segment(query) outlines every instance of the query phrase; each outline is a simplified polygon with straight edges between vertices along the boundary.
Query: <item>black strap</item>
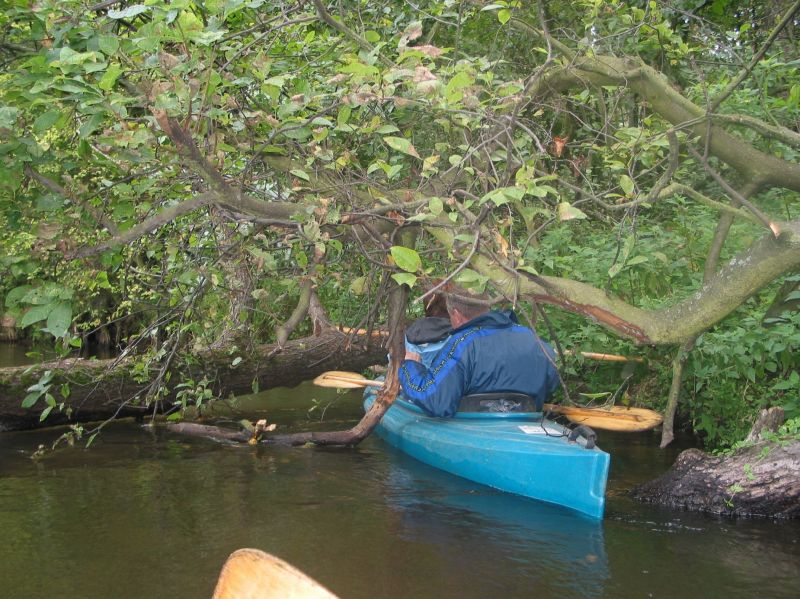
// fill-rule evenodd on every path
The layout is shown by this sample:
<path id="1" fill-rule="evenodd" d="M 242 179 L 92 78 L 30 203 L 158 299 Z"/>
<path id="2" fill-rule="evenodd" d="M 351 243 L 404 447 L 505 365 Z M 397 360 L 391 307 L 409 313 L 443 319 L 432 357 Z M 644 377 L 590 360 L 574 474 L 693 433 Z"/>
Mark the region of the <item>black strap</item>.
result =
<path id="1" fill-rule="evenodd" d="M 597 435 L 591 428 L 585 425 L 579 425 L 570 432 L 570 434 L 567 441 L 574 442 L 582 435 L 586 440 L 585 447 L 587 449 L 593 449 L 596 444 Z"/>

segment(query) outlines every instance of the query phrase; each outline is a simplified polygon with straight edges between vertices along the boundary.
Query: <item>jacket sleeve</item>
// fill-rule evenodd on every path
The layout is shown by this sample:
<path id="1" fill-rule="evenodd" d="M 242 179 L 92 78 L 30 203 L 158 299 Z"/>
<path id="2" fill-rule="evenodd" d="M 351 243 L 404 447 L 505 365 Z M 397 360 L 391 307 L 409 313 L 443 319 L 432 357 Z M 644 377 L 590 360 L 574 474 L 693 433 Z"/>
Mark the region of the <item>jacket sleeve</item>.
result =
<path id="1" fill-rule="evenodd" d="M 465 386 L 466 379 L 463 366 L 457 359 L 449 358 L 437 364 L 430 370 L 420 363 L 412 360 L 405 360 L 400 368 L 399 376 L 404 397 L 421 408 L 429 415 L 436 417 L 453 417 L 457 411 Z"/>

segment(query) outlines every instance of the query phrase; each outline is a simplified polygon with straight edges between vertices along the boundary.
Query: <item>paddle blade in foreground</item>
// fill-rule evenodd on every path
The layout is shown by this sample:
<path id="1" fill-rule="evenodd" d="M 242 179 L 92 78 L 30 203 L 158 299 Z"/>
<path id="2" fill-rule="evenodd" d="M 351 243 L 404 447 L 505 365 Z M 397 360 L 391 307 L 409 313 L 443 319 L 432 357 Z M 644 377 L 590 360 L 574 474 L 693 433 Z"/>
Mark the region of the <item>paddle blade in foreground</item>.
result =
<path id="1" fill-rule="evenodd" d="M 213 599 L 284 599 L 288 598 L 301 599 L 336 599 L 338 598 L 322 586 L 299 570 L 277 557 L 256 549 L 244 548 L 233 552 L 225 563 L 218 580 Z"/>

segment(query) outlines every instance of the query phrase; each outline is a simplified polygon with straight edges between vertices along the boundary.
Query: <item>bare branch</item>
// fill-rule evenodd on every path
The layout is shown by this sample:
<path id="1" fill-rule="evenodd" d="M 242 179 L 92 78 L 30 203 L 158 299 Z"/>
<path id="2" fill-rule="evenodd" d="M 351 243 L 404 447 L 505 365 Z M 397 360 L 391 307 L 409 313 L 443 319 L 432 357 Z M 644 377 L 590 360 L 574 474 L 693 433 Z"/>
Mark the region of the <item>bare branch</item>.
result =
<path id="1" fill-rule="evenodd" d="M 712 117 L 713 121 L 728 123 L 745 126 L 766 136 L 773 138 L 794 148 L 800 149 L 800 134 L 786 127 L 778 127 L 767 123 L 760 119 L 748 115 L 730 114 L 714 114 Z"/>
<path id="2" fill-rule="evenodd" d="M 701 163 L 703 167 L 727 193 L 757 217 L 759 221 L 773 233 L 777 237 L 780 233 L 780 229 L 776 223 L 771 220 L 740 193 L 730 186 L 718 172 L 712 168 L 706 159 L 696 151 L 693 147 L 689 146 L 690 153 Z"/>

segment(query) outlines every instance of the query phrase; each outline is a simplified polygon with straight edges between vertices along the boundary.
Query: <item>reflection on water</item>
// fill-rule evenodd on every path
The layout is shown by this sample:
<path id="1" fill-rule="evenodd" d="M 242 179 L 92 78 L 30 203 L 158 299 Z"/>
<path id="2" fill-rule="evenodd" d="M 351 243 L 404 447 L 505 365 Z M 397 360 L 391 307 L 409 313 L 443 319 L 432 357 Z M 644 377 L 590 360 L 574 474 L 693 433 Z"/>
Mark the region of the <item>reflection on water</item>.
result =
<path id="1" fill-rule="evenodd" d="M 0 342 L 0 368 L 5 367 L 25 366 L 39 363 L 45 361 L 58 359 L 58 353 L 53 347 L 39 347 L 31 346 L 21 343 L 10 343 Z M 107 359 L 114 357 L 115 353 L 110 349 L 106 347 L 92 346 L 94 347 L 84 349 L 81 353 L 83 357 L 90 357 L 100 359 Z M 77 357 L 78 353 L 76 350 L 70 357 Z"/>
<path id="2" fill-rule="evenodd" d="M 606 518 L 599 523 L 559 508 L 500 493 L 425 466 L 372 438 L 355 450 L 327 449 L 252 448 L 166 434 L 129 423 L 112 426 L 88 449 L 61 450 L 37 462 L 29 458 L 36 444 L 52 440 L 58 432 L 0 434 L 0 595 L 12 597 L 209 597 L 224 559 L 236 548 L 256 547 L 284 558 L 330 588 L 343 599 L 375 598 L 594 597 L 794 597 L 800 569 L 800 524 L 724 520 L 659 509 L 629 501 L 623 491 L 639 481 L 657 475 L 673 461 L 657 448 L 657 436 L 600 435 L 604 446 L 613 456 Z M 341 394 L 305 385 L 291 390 L 275 390 L 240 403 L 250 413 L 259 412 L 288 430 L 348 427 L 360 414 L 360 393 Z M 326 422 L 317 421 L 324 407 Z"/>
<path id="3" fill-rule="evenodd" d="M 478 578 L 486 596 L 524 596 L 526 591 L 532 595 L 548 597 L 564 593 L 586 597 L 600 597 L 608 570 L 601 522 L 559 507 L 500 492 L 453 476 L 443 477 L 434 469 L 398 453 L 391 453 L 386 483 L 386 503 L 396 515 L 398 535 L 413 542 L 431 546 L 449 562 L 448 567 L 455 572 L 464 571 Z M 497 575 L 513 566 L 514 575 Z"/>
<path id="4" fill-rule="evenodd" d="M 8 343 L 0 342 L 0 367 L 7 367 L 34 364 L 43 359 L 45 352 L 17 343 Z M 48 354 L 52 355 L 53 351 L 49 351 Z"/>

